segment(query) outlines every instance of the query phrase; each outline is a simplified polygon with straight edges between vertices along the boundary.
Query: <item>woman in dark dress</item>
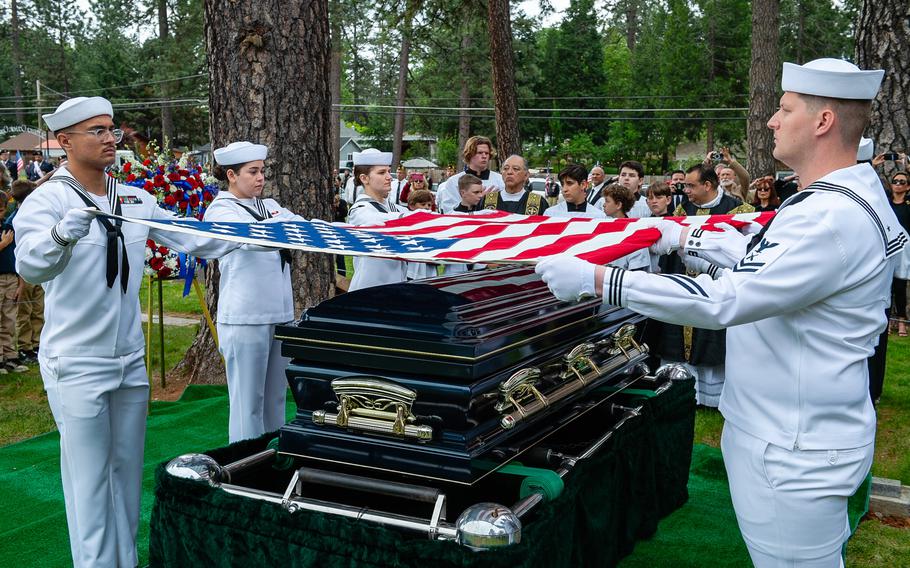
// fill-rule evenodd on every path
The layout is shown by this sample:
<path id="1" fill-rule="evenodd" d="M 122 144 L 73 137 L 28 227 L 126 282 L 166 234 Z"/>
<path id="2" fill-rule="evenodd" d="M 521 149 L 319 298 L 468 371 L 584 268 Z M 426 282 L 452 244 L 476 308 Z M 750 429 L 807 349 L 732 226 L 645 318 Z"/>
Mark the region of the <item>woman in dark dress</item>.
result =
<path id="1" fill-rule="evenodd" d="M 892 286 L 892 305 L 891 324 L 889 329 L 894 330 L 896 324 L 898 335 L 903 337 L 907 336 L 906 317 L 906 297 L 907 281 L 910 277 L 910 255 L 906 251 L 901 254 L 895 273 Z M 904 230 L 910 233 L 910 205 L 907 201 L 907 195 L 910 188 L 910 175 L 906 172 L 900 171 L 893 174 L 889 183 L 891 196 L 890 204 L 897 218 Z"/>

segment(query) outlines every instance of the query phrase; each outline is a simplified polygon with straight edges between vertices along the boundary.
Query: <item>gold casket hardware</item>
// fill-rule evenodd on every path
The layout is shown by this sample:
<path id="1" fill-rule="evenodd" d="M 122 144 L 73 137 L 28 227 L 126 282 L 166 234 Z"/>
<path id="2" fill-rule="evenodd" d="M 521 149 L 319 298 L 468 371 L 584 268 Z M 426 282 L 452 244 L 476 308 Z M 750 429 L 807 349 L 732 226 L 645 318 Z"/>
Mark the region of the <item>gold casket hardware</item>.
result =
<path id="1" fill-rule="evenodd" d="M 585 343 L 576 346 L 562 357 L 566 367 L 560 375 L 562 382 L 557 386 L 544 394 L 535 387 L 541 372 L 535 368 L 521 369 L 500 386 L 500 401 L 494 408 L 501 414 L 500 426 L 505 429 L 513 428 L 516 424 L 549 406 L 574 394 L 612 372 L 620 369 L 637 358 L 642 358 L 649 352 L 646 345 L 637 343 L 634 337 L 636 329 L 635 324 L 625 324 L 607 339 L 597 344 Z M 595 363 L 593 357 L 599 345 L 605 345 L 610 356 L 599 364 Z"/>
<path id="2" fill-rule="evenodd" d="M 500 385 L 500 400 L 494 407 L 497 412 L 502 413 L 513 408 L 520 414 L 525 414 L 521 403 L 536 400 L 545 406 L 549 403 L 536 387 L 541 375 L 540 369 L 532 367 L 522 369 L 518 371 Z"/>
<path id="3" fill-rule="evenodd" d="M 319 410 L 313 412 L 312 419 L 315 424 L 336 426 L 366 432 L 390 435 L 421 440 L 432 440 L 433 430 L 430 426 L 416 424 L 416 418 L 411 410 L 413 403 L 416 399 L 416 392 L 389 381 L 370 377 L 350 377 L 332 380 L 331 386 L 338 400 L 337 414 Z"/>
<path id="4" fill-rule="evenodd" d="M 561 376 L 564 380 L 575 377 L 585 385 L 591 380 L 598 378 L 602 373 L 599 368 L 592 359 L 596 346 L 591 343 L 582 343 L 574 348 L 563 357 L 566 364 L 566 369 Z"/>
<path id="5" fill-rule="evenodd" d="M 636 328 L 634 324 L 625 324 L 610 336 L 609 341 L 611 345 L 608 352 L 612 355 L 617 355 L 621 353 L 630 359 L 629 350 L 634 349 L 641 350 L 642 348 L 635 339 Z"/>

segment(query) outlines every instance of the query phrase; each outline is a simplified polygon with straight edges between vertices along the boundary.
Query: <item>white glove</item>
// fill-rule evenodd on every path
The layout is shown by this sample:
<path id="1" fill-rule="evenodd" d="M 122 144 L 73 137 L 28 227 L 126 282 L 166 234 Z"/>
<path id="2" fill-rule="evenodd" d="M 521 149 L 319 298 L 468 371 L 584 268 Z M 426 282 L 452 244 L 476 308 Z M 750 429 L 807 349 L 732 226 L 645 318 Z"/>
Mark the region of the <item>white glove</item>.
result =
<path id="1" fill-rule="evenodd" d="M 691 230 L 684 244 L 684 252 L 686 257 L 697 257 L 706 260 L 710 263 L 722 268 L 730 268 L 734 266 L 745 256 L 748 245 L 752 239 L 748 236 L 744 235 L 728 224 L 722 223 L 717 225 L 723 232 L 707 231 L 696 228 Z"/>
<path id="2" fill-rule="evenodd" d="M 661 231 L 661 235 L 660 239 L 649 247 L 650 253 L 659 256 L 667 254 L 678 249 L 679 247 L 680 236 L 683 230 L 688 228 L 676 222 L 665 220 L 661 220 L 654 226 Z"/>
<path id="3" fill-rule="evenodd" d="M 716 279 L 715 275 L 719 275 L 720 271 L 718 267 L 704 259 L 682 253 L 680 255 L 687 270 L 699 273 L 706 273 Z"/>
<path id="4" fill-rule="evenodd" d="M 53 231 L 61 240 L 72 243 L 84 237 L 89 233 L 92 223 L 95 219 L 95 215 L 89 212 L 89 209 L 69 209 L 62 219 L 55 226 Z"/>
<path id="5" fill-rule="evenodd" d="M 595 271 L 598 266 L 573 256 L 560 255 L 547 258 L 537 264 L 535 270 L 541 277 L 555 297 L 562 301 L 577 301 L 587 297 L 596 297 L 595 288 Z"/>

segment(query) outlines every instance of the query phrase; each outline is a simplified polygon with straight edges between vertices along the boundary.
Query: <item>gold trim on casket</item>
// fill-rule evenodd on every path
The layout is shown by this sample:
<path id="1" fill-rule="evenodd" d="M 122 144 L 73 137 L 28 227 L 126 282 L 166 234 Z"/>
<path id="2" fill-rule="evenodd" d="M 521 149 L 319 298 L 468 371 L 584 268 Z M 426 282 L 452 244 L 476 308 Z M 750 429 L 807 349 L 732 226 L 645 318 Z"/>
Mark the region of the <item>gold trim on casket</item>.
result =
<path id="1" fill-rule="evenodd" d="M 317 425 L 331 425 L 376 434 L 383 434 L 420 440 L 432 439 L 433 431 L 432 427 L 414 424 L 417 420 L 411 410 L 412 405 L 417 396 L 416 392 L 389 381 L 367 377 L 333 379 L 331 386 L 338 400 L 337 415 L 320 410 L 312 412 L 312 420 Z"/>

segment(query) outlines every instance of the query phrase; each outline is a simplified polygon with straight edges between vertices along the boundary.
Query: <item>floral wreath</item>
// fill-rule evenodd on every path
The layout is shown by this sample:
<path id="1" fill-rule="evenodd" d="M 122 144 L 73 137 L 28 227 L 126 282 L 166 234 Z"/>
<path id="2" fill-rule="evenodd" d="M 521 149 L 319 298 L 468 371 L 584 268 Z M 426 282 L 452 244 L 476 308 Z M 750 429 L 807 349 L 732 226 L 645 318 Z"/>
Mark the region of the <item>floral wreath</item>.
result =
<path id="1" fill-rule="evenodd" d="M 169 158 L 167 148 L 160 152 L 154 141 L 147 145 L 148 157 L 141 161 L 133 160 L 125 162 L 119 172 L 111 172 L 112 176 L 122 183 L 143 189 L 156 198 L 159 207 L 172 212 L 179 217 L 193 217 L 202 220 L 206 209 L 218 192 L 218 185 L 214 177 L 206 175 L 198 164 L 189 164 L 185 155 L 178 160 Z M 144 273 L 163 279 L 177 277 L 181 272 L 181 264 L 179 254 L 149 239 L 146 248 Z M 194 259 L 186 269 L 187 278 L 191 278 L 197 263 L 204 264 L 203 259 Z"/>

